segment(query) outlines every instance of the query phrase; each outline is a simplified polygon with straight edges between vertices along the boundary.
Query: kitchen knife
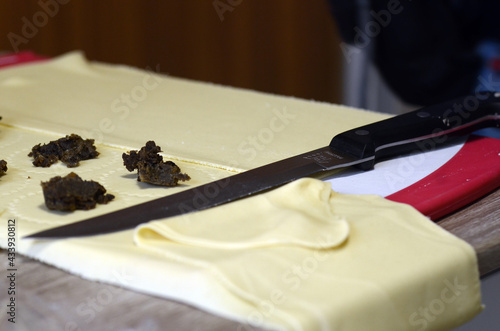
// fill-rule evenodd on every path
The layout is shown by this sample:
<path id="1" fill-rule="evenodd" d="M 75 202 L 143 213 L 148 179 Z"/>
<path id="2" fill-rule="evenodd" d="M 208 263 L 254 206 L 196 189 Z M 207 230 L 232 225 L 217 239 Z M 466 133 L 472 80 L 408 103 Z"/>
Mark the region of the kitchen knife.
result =
<path id="1" fill-rule="evenodd" d="M 303 177 L 351 166 L 366 170 L 372 169 L 376 161 L 393 156 L 419 151 L 425 152 L 450 143 L 455 138 L 486 127 L 500 127 L 500 93 L 490 92 L 482 92 L 423 108 L 347 131 L 335 136 L 328 146 L 276 162 L 174 194 L 96 217 L 32 234 L 24 238 L 42 238 L 49 239 L 75 237 L 104 234 L 129 229 L 145 222 L 199 211 L 249 196 Z"/>

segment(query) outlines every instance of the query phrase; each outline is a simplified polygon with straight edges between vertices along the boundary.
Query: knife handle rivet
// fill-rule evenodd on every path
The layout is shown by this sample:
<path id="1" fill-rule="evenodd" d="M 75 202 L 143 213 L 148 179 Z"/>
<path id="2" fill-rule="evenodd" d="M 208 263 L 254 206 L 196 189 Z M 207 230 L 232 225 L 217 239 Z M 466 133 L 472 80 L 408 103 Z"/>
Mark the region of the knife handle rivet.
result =
<path id="1" fill-rule="evenodd" d="M 430 113 L 422 111 L 420 113 L 419 111 L 416 115 L 420 118 L 426 118 L 430 116 Z"/>
<path id="2" fill-rule="evenodd" d="M 358 130 L 357 131 L 356 129 L 355 134 L 360 136 L 364 136 L 369 134 L 369 131 L 368 130 L 360 129 Z"/>

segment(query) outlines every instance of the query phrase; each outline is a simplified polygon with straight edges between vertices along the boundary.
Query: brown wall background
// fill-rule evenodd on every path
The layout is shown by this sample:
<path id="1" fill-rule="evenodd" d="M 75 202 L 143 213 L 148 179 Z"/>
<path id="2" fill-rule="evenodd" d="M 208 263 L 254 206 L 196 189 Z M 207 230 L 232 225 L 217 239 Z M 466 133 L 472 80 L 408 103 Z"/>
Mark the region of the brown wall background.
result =
<path id="1" fill-rule="evenodd" d="M 339 38 L 325 0 L 103 0 L 36 0 L 30 1 L 0 0 L 0 51 L 31 50 L 43 55 L 54 56 L 76 49 L 83 50 L 89 59 L 113 63 L 121 63 L 144 68 L 159 68 L 161 72 L 181 77 L 258 90 L 273 93 L 331 102 L 340 102 L 341 92 L 341 72 Z"/>

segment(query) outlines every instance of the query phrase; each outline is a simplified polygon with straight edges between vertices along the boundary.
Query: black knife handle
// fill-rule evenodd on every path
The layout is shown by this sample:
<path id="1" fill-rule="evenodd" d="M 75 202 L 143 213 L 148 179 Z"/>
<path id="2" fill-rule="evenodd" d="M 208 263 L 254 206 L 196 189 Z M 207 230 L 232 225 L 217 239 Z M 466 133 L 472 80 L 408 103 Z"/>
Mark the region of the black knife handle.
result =
<path id="1" fill-rule="evenodd" d="M 365 170 L 372 169 L 376 161 L 382 158 L 397 155 L 401 155 L 417 151 L 429 151 L 451 142 L 455 138 L 486 127 L 500 127 L 500 93 L 494 92 L 480 92 L 475 94 L 462 97 L 446 102 L 426 107 L 407 113 L 341 133 L 332 139 L 330 146 L 333 150 L 340 150 L 360 159 L 368 159 L 357 166 Z"/>

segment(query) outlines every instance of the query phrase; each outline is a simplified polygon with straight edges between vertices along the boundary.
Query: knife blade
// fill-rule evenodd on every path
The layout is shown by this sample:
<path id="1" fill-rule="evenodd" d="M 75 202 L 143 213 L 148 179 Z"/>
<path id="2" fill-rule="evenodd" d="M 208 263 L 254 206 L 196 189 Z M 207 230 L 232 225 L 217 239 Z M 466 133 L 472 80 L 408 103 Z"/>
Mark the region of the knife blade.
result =
<path id="1" fill-rule="evenodd" d="M 478 93 L 420 109 L 347 131 L 335 136 L 327 146 L 196 187 L 181 192 L 99 216 L 28 235 L 23 238 L 53 239 L 97 235 L 130 229 L 145 222 L 181 215 L 206 209 L 253 195 L 303 177 L 352 166 L 365 170 L 371 169 L 378 160 L 417 151 L 432 150 L 449 143 L 455 138 L 486 127 L 500 127 L 500 93 L 490 92 L 478 92 Z"/>

